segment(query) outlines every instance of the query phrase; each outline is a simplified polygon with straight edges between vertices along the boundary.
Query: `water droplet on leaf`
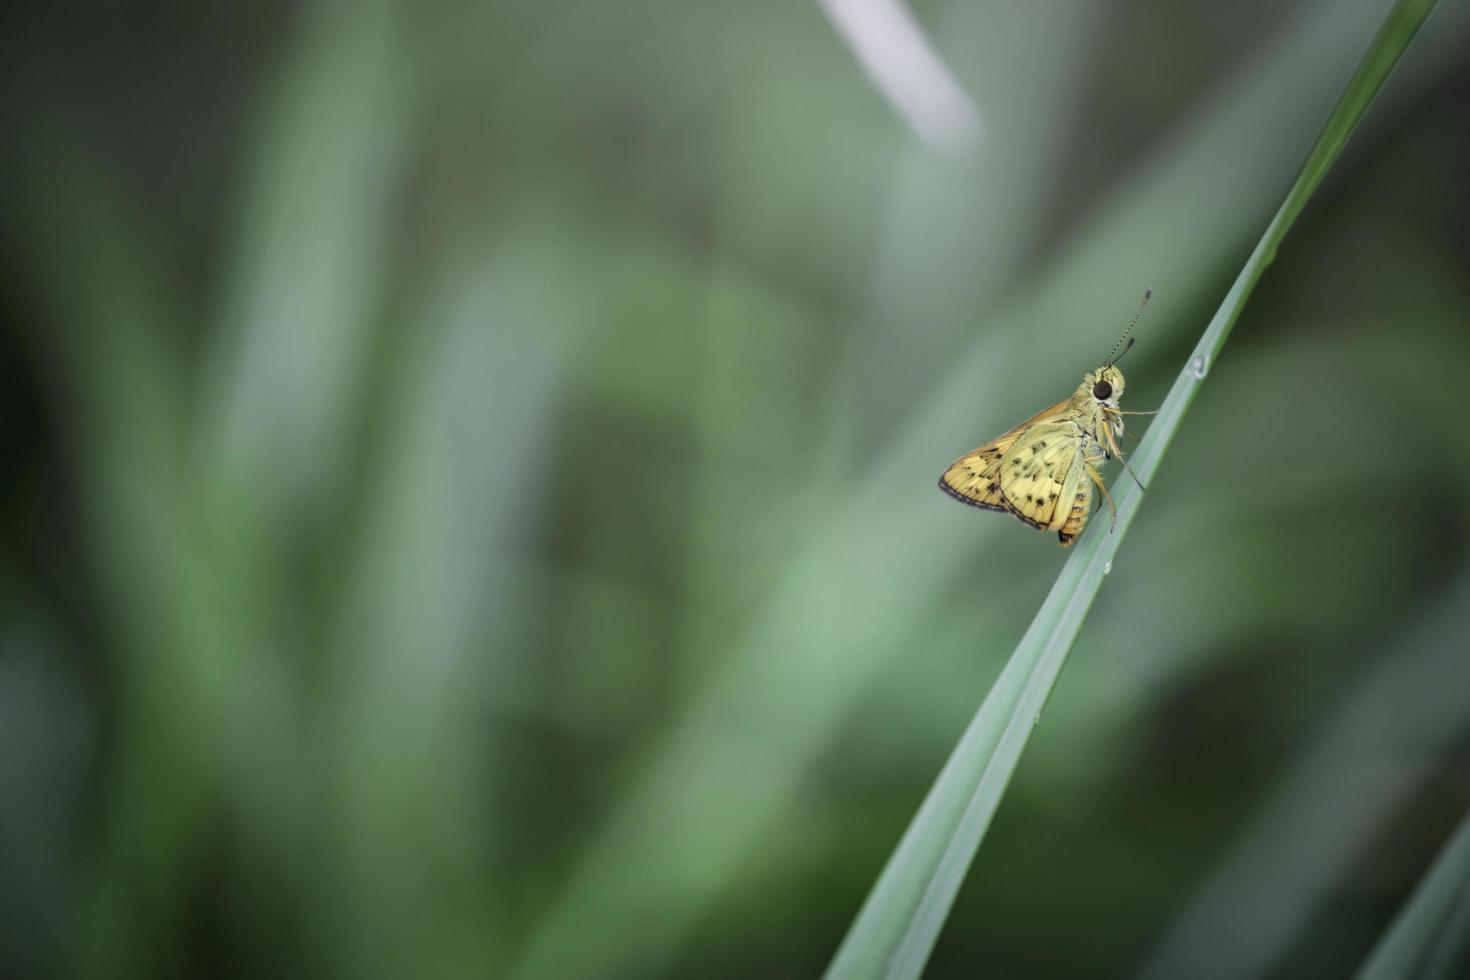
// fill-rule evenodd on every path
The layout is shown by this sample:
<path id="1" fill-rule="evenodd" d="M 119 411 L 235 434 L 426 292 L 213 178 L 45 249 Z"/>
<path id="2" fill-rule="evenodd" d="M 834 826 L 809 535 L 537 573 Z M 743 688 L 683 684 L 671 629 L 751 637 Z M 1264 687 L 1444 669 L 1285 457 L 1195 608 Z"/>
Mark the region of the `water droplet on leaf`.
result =
<path id="1" fill-rule="evenodd" d="M 1198 380 L 1202 379 L 1207 375 L 1208 363 L 1204 355 L 1196 354 L 1190 361 L 1188 365 L 1188 370 L 1192 377 Z"/>
<path id="2" fill-rule="evenodd" d="M 1111 560 L 1107 560 L 1104 564 L 1102 568 L 1102 574 L 1106 575 L 1110 573 L 1112 566 Z"/>

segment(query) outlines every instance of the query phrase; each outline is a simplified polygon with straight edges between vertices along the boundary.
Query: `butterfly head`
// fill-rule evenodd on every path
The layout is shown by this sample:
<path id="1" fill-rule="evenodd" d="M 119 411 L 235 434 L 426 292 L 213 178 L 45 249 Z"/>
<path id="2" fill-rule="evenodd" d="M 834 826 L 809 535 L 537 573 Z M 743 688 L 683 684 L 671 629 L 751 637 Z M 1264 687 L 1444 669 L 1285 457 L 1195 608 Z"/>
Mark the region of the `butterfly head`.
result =
<path id="1" fill-rule="evenodd" d="M 1098 403 L 1116 407 L 1125 387 L 1125 381 L 1122 372 L 1114 365 L 1107 365 L 1087 374 L 1084 378 L 1080 393 Z"/>

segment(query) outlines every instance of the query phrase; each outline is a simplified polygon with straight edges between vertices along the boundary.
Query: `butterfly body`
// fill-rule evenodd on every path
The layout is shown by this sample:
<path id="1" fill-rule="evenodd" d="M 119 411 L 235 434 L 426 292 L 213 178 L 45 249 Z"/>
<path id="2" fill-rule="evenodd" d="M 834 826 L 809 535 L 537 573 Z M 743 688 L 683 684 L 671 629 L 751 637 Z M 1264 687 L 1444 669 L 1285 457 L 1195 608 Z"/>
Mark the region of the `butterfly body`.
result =
<path id="1" fill-rule="evenodd" d="M 1057 531 L 1062 547 L 1070 546 L 1082 532 L 1092 509 L 1094 485 L 1108 496 L 1096 465 L 1113 456 L 1121 456 L 1117 443 L 1123 432 L 1122 413 L 1118 406 L 1125 384 L 1121 371 L 1110 363 L 1087 374 L 1073 395 L 953 462 L 939 479 L 940 488 L 962 502 L 986 509 L 1010 513 L 1035 529 Z"/>

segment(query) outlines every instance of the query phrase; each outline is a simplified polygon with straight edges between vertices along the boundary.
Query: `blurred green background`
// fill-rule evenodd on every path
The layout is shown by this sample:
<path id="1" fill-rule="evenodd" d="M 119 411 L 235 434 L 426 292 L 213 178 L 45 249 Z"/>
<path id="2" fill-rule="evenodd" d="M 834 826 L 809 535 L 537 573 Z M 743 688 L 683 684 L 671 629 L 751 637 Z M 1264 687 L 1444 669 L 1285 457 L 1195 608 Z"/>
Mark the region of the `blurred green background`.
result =
<path id="1" fill-rule="evenodd" d="M 1053 537 L 946 499 L 933 484 L 948 461 L 1068 393 L 1107 352 L 1147 285 L 1156 290 L 1128 362 L 1128 409 L 1155 408 L 1282 196 L 1386 9 L 1386 0 L 1177 4 L 1158 0 L 913 3 L 913 23 L 863 19 L 886 4 L 745 2 L 87 3 L 10 3 L 0 17 L 3 125 L 3 536 L 0 575 L 0 975 L 17 976 L 807 977 L 820 973 L 912 813 L 1066 559 Z M 939 941 L 930 976 L 1340 977 L 1362 959 L 1470 802 L 1470 444 L 1463 391 L 1470 366 L 1470 4 L 1442 3 L 1270 269 L 1155 481 Z"/>

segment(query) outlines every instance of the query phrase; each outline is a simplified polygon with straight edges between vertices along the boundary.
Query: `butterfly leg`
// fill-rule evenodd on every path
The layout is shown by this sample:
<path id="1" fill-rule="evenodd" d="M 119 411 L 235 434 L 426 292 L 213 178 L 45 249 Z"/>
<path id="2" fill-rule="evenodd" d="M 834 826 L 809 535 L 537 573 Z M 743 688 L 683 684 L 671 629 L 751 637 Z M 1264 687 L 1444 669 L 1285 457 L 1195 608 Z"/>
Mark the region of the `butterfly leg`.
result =
<path id="1" fill-rule="evenodd" d="M 1090 463 L 1084 462 L 1083 465 L 1087 475 L 1101 491 L 1110 509 L 1111 515 L 1110 531 L 1116 528 L 1116 509 L 1109 492 L 1099 473 Z"/>
<path id="2" fill-rule="evenodd" d="M 1110 452 L 1122 462 L 1125 469 L 1133 478 L 1140 488 L 1146 492 L 1146 488 L 1134 472 L 1124 456 L 1113 434 L 1111 427 L 1104 425 L 1101 430 Z"/>

